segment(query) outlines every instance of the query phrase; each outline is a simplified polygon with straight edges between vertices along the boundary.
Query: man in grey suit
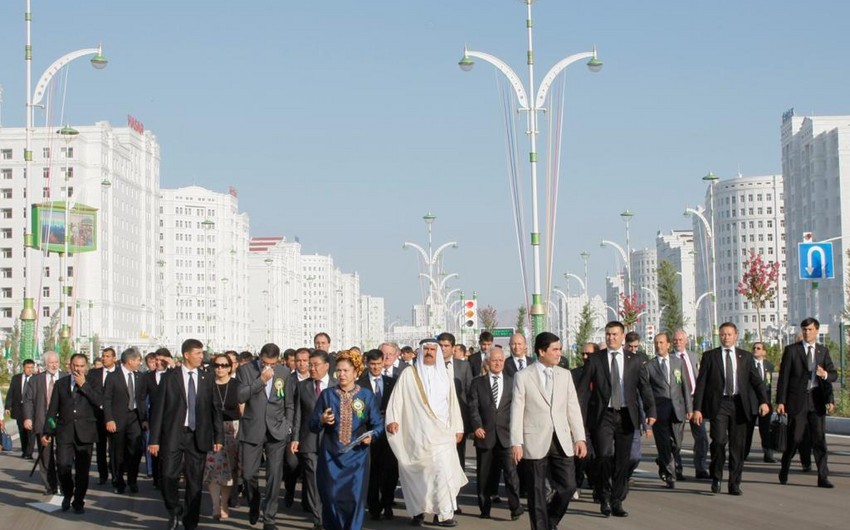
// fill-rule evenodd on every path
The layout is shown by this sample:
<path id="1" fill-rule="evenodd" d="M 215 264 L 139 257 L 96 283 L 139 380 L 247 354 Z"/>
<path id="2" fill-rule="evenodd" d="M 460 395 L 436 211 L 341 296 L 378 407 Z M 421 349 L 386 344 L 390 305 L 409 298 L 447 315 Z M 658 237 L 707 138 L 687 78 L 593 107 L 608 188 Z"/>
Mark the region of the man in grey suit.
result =
<path id="1" fill-rule="evenodd" d="M 689 379 L 684 375 L 682 359 L 669 355 L 670 343 L 667 332 L 657 333 L 654 340 L 656 356 L 648 365 L 649 379 L 655 401 L 657 417 L 652 429 L 658 453 L 657 463 L 659 467 L 659 475 L 669 489 L 675 488 L 675 460 L 674 455 L 680 452 L 684 428 L 684 422 L 690 420 L 692 412 L 692 399 Z"/>
<path id="2" fill-rule="evenodd" d="M 58 490 L 58 481 L 53 448 L 53 444 L 43 444 L 42 437 L 47 431 L 46 418 L 54 385 L 58 379 L 69 374 L 59 370 L 60 359 L 57 353 L 53 351 L 47 351 L 44 355 L 45 371 L 32 377 L 24 392 L 24 428 L 34 434 L 38 450 L 39 468 L 42 480 L 45 487 L 44 494 L 53 496 Z"/>
<path id="3" fill-rule="evenodd" d="M 699 372 L 699 360 L 696 353 L 687 350 L 688 336 L 684 330 L 680 329 L 673 332 L 673 357 L 678 357 L 683 363 L 683 375 L 687 377 L 689 381 L 691 396 L 693 396 L 696 384 L 696 378 Z M 690 428 L 694 440 L 693 453 L 693 462 L 695 469 L 695 479 L 706 480 L 711 478 L 708 469 L 708 454 L 709 446 L 707 430 L 704 423 L 697 425 L 691 421 Z M 676 480 L 685 481 L 680 453 L 676 453 L 674 457 L 676 462 Z"/>
<path id="4" fill-rule="evenodd" d="M 516 463 L 525 460 L 531 475 L 531 486 L 528 492 L 529 518 L 532 530 L 550 530 L 556 528 L 567 509 L 576 487 L 574 467 L 574 458 L 584 458 L 587 453 L 585 432 L 577 392 L 569 371 L 558 366 L 561 356 L 561 344 L 558 336 L 544 331 L 536 337 L 534 346 L 539 362 L 515 374 L 511 410 L 510 432 L 513 457 Z M 546 487 L 547 476 L 554 494 L 547 504 Z"/>
<path id="5" fill-rule="evenodd" d="M 289 401 L 287 408 L 287 417 L 291 419 L 293 427 L 292 440 L 290 444 L 290 449 L 292 453 L 297 455 L 303 471 L 303 486 L 306 490 L 307 509 L 312 514 L 314 530 L 322 530 L 322 504 L 319 496 L 316 478 L 318 443 L 318 434 L 312 432 L 309 428 L 309 422 L 319 396 L 324 389 L 338 385 L 337 381 L 329 375 L 330 366 L 328 353 L 322 350 L 315 350 L 310 355 L 309 364 L 310 378 L 298 383 L 294 399 Z"/>
<path id="6" fill-rule="evenodd" d="M 274 521 L 278 506 L 278 498 L 283 472 L 284 449 L 292 429 L 285 413 L 285 397 L 287 392 L 292 390 L 285 387 L 291 371 L 280 363 L 280 348 L 270 342 L 262 347 L 258 359 L 239 367 L 236 376 L 239 386 L 238 398 L 245 406 L 239 428 L 240 458 L 243 467 L 242 482 L 246 490 L 249 507 L 249 521 L 253 526 L 258 520 L 262 511 L 263 530 L 273 530 L 277 528 Z M 258 474 L 263 452 L 266 457 L 266 487 L 262 506 L 258 484 Z"/>

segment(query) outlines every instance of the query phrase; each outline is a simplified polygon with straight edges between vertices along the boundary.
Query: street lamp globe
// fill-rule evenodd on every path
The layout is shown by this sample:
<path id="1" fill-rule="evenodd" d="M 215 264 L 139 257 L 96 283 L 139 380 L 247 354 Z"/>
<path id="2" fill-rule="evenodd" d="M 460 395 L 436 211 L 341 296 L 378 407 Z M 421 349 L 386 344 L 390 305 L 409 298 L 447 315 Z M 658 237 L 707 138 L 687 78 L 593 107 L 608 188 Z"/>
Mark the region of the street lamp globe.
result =
<path id="1" fill-rule="evenodd" d="M 467 55 L 467 50 L 465 47 L 463 57 L 458 63 L 459 67 L 464 71 L 470 71 L 473 69 L 475 62 Z"/>
<path id="2" fill-rule="evenodd" d="M 101 54 L 99 53 L 93 57 L 90 62 L 95 69 L 102 70 L 107 66 L 108 62 L 106 58 Z"/>
<path id="3" fill-rule="evenodd" d="M 590 60 L 586 64 L 590 71 L 595 73 L 601 71 L 603 66 L 603 62 L 598 59 L 595 46 L 593 49 L 593 55 Z"/>
<path id="4" fill-rule="evenodd" d="M 719 180 L 719 177 L 714 174 L 712 173 L 714 172 L 709 171 L 709 173 L 703 177 L 702 178 L 703 181 L 707 181 L 711 183 L 715 181 Z"/>

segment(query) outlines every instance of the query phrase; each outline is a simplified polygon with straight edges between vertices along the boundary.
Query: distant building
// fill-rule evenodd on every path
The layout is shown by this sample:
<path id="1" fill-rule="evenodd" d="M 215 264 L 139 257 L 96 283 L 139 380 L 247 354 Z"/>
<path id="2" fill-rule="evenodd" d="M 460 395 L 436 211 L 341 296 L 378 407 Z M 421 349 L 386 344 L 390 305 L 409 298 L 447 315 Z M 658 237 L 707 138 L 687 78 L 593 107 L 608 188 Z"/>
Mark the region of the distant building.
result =
<path id="1" fill-rule="evenodd" d="M 658 266 L 663 261 L 669 262 L 677 273 L 676 277 L 677 281 L 676 287 L 680 301 L 684 323 L 684 331 L 691 337 L 695 336 L 696 326 L 696 315 L 695 304 L 697 300 L 695 294 L 694 269 L 694 253 L 693 230 L 673 230 L 665 234 L 659 231 L 656 237 L 656 247 Z M 707 304 L 711 301 L 702 299 L 701 303 Z M 676 330 L 666 330 L 671 332 Z"/>

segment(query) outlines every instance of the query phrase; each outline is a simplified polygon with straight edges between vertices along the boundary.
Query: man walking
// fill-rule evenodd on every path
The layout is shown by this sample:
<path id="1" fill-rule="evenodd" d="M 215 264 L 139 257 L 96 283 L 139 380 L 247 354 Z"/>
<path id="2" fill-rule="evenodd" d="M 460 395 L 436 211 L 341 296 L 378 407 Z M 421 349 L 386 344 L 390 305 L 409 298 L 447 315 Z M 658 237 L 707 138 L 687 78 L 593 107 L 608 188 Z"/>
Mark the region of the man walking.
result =
<path id="1" fill-rule="evenodd" d="M 14 375 L 11 380 L 5 399 L 5 414 L 16 420 L 20 439 L 22 454 L 22 458 L 27 459 L 32 459 L 33 446 L 32 439 L 32 433 L 24 428 L 25 417 L 24 414 L 24 402 L 25 390 L 34 372 L 35 364 L 32 359 L 25 359 L 22 364 L 22 372 Z"/>
<path id="2" fill-rule="evenodd" d="M 54 444 L 45 444 L 43 435 L 47 426 L 47 413 L 55 384 L 61 378 L 68 374 L 59 370 L 60 359 L 57 353 L 53 351 L 46 351 L 44 357 L 45 371 L 31 378 L 26 388 L 24 399 L 24 429 L 33 433 L 38 450 L 38 460 L 41 477 L 45 487 L 44 494 L 49 495 L 54 495 L 58 492 Z"/>
<path id="3" fill-rule="evenodd" d="M 109 438 L 103 413 L 102 405 L 96 412 L 97 422 L 97 430 L 96 457 L 98 476 L 99 476 L 98 485 L 105 485 L 109 480 L 111 467 L 109 461 L 108 452 Z M 102 351 L 101 366 L 90 370 L 88 376 L 89 382 L 94 390 L 104 395 L 107 376 L 116 370 L 116 353 L 113 348 L 107 347 Z"/>
<path id="4" fill-rule="evenodd" d="M 696 353 L 687 351 L 688 335 L 680 329 L 673 332 L 673 356 L 677 357 L 682 360 L 683 376 L 688 379 L 692 397 L 696 386 L 696 378 L 699 371 L 699 363 Z M 706 480 L 711 478 L 708 469 L 708 436 L 704 423 L 697 424 L 691 421 L 690 428 L 694 442 L 693 449 L 693 464 L 695 468 L 695 478 L 699 480 Z M 686 480 L 683 471 L 681 453 L 675 453 L 676 469 L 676 480 L 682 481 Z"/>
<path id="5" fill-rule="evenodd" d="M 138 493 L 137 479 L 142 453 L 142 431 L 147 429 L 147 419 L 144 398 L 144 387 L 137 372 L 142 360 L 141 354 L 134 346 L 124 351 L 121 356 L 121 366 L 107 376 L 103 402 L 104 418 L 106 422 L 106 429 L 109 434 L 110 462 L 112 469 L 113 491 L 118 494 L 124 494 L 127 487 L 131 493 Z"/>

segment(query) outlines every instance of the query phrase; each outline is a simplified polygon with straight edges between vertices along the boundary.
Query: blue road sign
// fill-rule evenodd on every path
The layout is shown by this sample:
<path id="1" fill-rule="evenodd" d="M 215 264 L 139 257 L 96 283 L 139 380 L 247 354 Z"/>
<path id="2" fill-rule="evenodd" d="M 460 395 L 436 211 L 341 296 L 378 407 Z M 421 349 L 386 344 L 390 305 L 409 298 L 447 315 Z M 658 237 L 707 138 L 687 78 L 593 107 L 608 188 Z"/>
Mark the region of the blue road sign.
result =
<path id="1" fill-rule="evenodd" d="M 831 242 L 815 242 L 811 243 L 798 243 L 800 280 L 834 279 L 833 258 L 833 247 Z"/>

